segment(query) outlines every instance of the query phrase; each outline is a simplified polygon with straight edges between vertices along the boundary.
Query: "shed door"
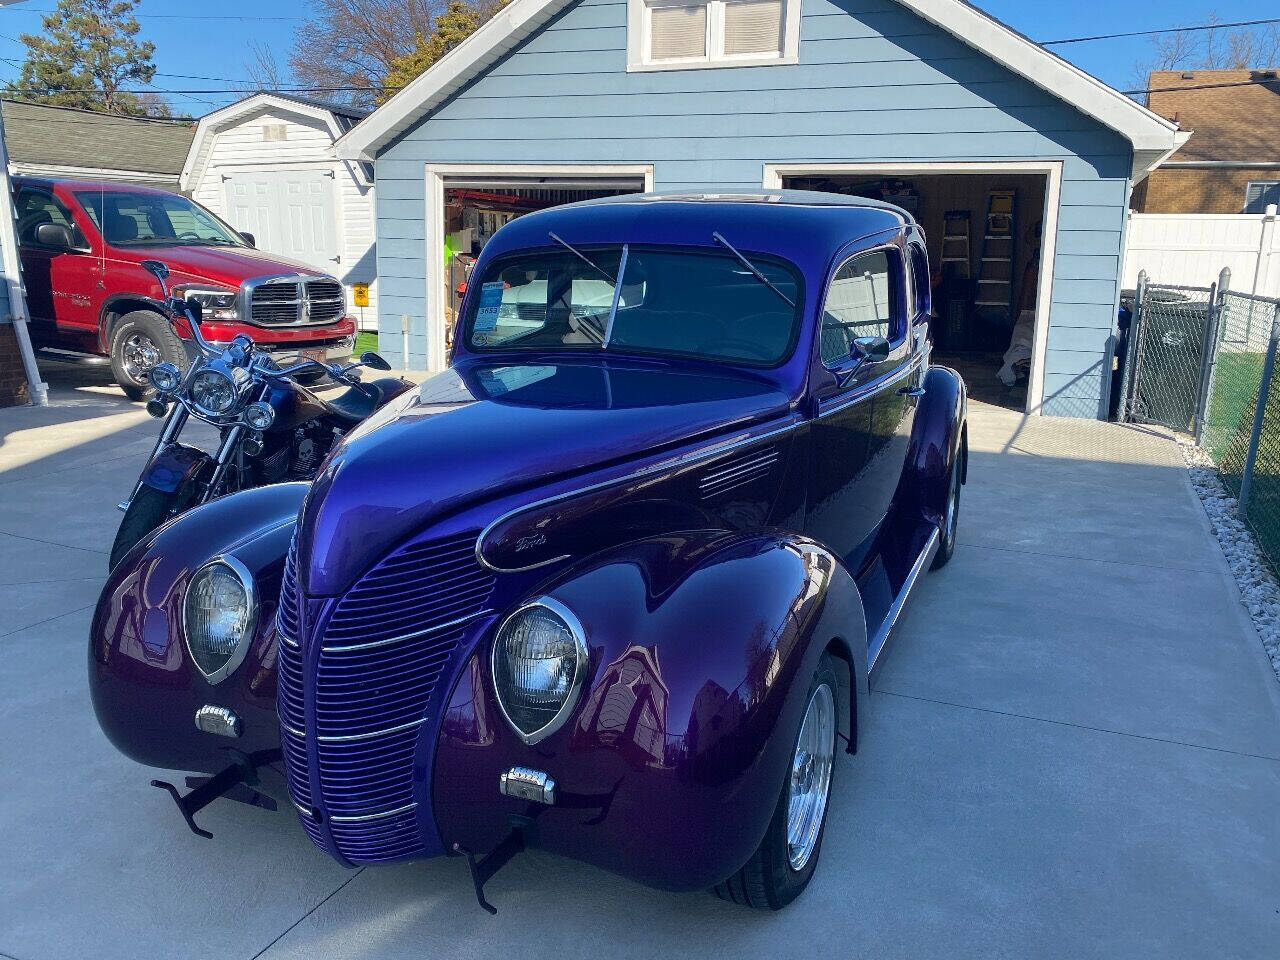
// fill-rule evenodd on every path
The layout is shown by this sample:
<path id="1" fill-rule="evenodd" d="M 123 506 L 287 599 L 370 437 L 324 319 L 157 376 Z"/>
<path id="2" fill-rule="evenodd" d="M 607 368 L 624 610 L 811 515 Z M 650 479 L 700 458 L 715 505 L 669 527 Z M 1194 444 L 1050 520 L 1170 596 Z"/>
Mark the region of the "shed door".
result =
<path id="1" fill-rule="evenodd" d="M 238 229 L 253 233 L 259 249 L 300 261 L 327 272 L 336 272 L 339 262 L 335 215 L 335 179 L 322 171 L 265 171 L 261 172 L 238 172 L 224 177 L 229 222 Z"/>

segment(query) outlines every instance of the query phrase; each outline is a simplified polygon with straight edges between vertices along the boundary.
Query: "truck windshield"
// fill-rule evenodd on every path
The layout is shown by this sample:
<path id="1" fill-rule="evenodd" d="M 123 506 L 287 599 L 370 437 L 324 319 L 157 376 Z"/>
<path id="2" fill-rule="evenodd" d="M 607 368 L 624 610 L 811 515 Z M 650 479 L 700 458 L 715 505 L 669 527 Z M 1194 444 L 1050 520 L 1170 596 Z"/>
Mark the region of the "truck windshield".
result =
<path id="1" fill-rule="evenodd" d="M 751 263 L 774 289 L 726 250 L 632 246 L 522 251 L 498 258 L 489 265 L 469 300 L 463 331 L 466 344 L 475 351 L 552 350 L 612 351 L 689 357 L 763 367 L 779 365 L 793 349 L 799 323 L 800 279 L 794 267 L 776 258 L 753 253 Z"/>
<path id="2" fill-rule="evenodd" d="M 244 239 L 210 212 L 182 196 L 121 191 L 87 191 L 77 191 L 75 195 L 107 242 L 115 246 L 200 245 L 245 246 Z"/>

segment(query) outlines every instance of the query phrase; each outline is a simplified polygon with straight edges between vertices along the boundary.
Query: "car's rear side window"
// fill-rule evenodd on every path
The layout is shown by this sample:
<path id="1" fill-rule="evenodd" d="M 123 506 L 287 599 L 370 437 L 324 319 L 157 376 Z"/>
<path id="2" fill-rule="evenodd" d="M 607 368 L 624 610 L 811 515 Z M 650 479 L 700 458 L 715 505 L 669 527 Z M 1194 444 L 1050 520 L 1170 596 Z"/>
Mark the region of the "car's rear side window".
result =
<path id="1" fill-rule="evenodd" d="M 875 250 L 853 257 L 839 267 L 829 286 L 823 310 L 821 333 L 821 357 L 824 363 L 836 363 L 852 354 L 854 339 L 877 336 L 892 340 L 896 337 L 895 311 L 897 295 L 889 250 Z"/>

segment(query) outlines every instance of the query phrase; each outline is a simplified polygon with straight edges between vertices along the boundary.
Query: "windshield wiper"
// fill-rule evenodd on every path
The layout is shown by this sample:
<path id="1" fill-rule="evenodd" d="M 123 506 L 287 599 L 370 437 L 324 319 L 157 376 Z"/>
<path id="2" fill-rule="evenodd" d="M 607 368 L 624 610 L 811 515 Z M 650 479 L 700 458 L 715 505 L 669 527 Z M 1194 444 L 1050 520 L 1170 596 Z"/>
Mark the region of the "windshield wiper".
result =
<path id="1" fill-rule="evenodd" d="M 590 259 L 585 255 L 553 232 L 549 232 L 548 235 L 550 239 L 559 244 L 572 253 L 593 269 L 609 280 L 611 284 L 616 285 L 618 281 L 616 278 Z"/>
<path id="2" fill-rule="evenodd" d="M 713 239 L 727 249 L 759 280 L 791 307 L 795 308 L 795 302 L 766 277 L 759 269 L 718 232 L 713 232 Z"/>

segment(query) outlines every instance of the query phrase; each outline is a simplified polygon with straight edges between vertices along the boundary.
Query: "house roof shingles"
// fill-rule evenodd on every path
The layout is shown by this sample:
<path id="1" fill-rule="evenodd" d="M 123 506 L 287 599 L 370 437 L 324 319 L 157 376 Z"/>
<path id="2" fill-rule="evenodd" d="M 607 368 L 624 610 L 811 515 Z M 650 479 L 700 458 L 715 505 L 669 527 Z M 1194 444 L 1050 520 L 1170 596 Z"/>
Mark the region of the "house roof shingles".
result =
<path id="1" fill-rule="evenodd" d="M 151 120 L 8 100 L 2 103 L 6 143 L 13 162 L 154 173 L 176 178 L 182 169 L 195 131 L 195 123 Z"/>
<path id="2" fill-rule="evenodd" d="M 1194 71 L 1158 71 L 1150 75 L 1148 108 L 1194 133 L 1173 159 L 1177 162 L 1280 162 L 1280 82 L 1275 71 L 1227 70 L 1198 70 Z"/>

